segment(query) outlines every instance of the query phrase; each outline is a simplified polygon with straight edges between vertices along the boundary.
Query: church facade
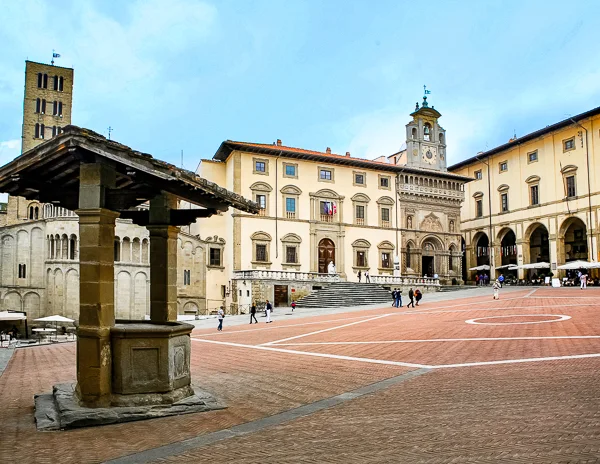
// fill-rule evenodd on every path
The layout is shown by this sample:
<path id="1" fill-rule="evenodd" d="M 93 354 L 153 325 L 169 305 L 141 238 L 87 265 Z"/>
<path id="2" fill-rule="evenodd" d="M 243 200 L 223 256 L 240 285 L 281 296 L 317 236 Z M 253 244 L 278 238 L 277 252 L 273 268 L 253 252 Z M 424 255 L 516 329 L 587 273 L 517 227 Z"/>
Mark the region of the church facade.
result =
<path id="1" fill-rule="evenodd" d="M 446 166 L 446 134 L 438 121 L 441 116 L 424 98 L 422 106 L 417 105 L 406 128 L 406 148 L 395 154 L 371 160 L 331 153 L 330 149 L 316 151 L 285 146 L 280 140 L 272 144 L 224 141 L 212 159 L 201 161 L 197 174 L 259 203 L 262 212 L 257 216 L 234 212 L 204 220 L 203 225 L 225 238 L 224 267 L 231 279 L 232 303 L 244 307 L 254 301 L 274 300 L 276 305 L 286 305 L 306 294 L 324 281 L 335 279 L 358 281 L 359 277 L 369 273 L 371 281 L 391 285 L 415 282 L 425 285 L 460 283 L 462 275 L 460 209 L 464 196 L 464 184 L 469 178 L 447 172 Z M 331 262 L 335 265 L 336 275 L 328 273 Z"/>

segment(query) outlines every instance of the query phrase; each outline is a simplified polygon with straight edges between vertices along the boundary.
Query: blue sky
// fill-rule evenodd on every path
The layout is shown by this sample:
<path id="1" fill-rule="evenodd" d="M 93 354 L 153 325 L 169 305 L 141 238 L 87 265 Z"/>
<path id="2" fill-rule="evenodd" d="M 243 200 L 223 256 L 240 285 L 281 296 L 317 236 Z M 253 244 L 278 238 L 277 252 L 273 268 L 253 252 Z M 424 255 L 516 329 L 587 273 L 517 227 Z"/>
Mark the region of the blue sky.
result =
<path id="1" fill-rule="evenodd" d="M 285 145 L 321 150 L 331 147 L 334 152 L 369 158 L 394 153 L 405 140 L 405 127 L 426 83 L 431 92 L 430 101 L 443 115 L 440 122 L 447 132 L 449 164 L 506 142 L 514 132 L 519 136 L 600 105 L 600 48 L 596 39 L 600 23 L 600 2 L 516 1 L 309 1 L 89 0 L 0 0 L 0 109 L 0 164 L 20 154 L 24 60 L 49 62 L 53 48 L 62 55 L 56 64 L 75 68 L 73 123 L 105 134 L 111 125 L 115 140 L 180 165 L 180 150 L 184 150 L 184 167 L 194 170 L 200 158 L 210 158 L 224 139 L 271 143 L 280 137 Z"/>

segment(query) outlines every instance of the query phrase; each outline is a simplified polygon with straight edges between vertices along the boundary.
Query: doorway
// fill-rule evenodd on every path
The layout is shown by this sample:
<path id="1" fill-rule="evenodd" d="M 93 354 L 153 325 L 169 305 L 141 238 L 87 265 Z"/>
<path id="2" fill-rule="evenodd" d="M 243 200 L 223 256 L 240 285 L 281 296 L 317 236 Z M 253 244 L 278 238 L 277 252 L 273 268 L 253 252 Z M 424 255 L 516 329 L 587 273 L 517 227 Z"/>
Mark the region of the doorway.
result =
<path id="1" fill-rule="evenodd" d="M 274 285 L 274 307 L 288 306 L 288 285 Z"/>
<path id="2" fill-rule="evenodd" d="M 434 270 L 434 256 L 422 256 L 422 275 L 424 276 L 433 277 L 435 273 Z"/>
<path id="3" fill-rule="evenodd" d="M 318 247 L 318 272 L 323 274 L 328 273 L 328 266 L 331 261 L 336 265 L 335 256 L 335 246 L 332 240 L 326 238 L 320 241 Z"/>

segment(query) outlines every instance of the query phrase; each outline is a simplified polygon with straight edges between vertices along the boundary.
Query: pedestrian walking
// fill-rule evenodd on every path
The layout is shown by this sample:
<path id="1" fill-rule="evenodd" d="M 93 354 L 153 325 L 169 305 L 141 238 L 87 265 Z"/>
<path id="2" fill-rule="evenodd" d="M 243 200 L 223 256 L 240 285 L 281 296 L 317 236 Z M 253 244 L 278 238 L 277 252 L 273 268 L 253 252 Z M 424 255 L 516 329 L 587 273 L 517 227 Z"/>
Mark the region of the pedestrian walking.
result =
<path id="1" fill-rule="evenodd" d="M 222 331 L 223 324 L 223 320 L 225 316 L 223 306 L 221 306 L 217 314 L 219 323 L 218 327 L 218 331 Z"/>
<path id="2" fill-rule="evenodd" d="M 392 307 L 396 307 L 396 298 L 397 292 L 398 291 L 394 290 L 392 292 Z"/>
<path id="3" fill-rule="evenodd" d="M 401 290 L 397 290 L 396 292 L 395 301 L 395 307 L 399 308 L 400 306 L 401 308 L 402 304 Z"/>
<path id="4" fill-rule="evenodd" d="M 422 294 L 420 290 L 418 289 L 416 289 L 414 293 L 414 294 L 416 301 L 416 306 L 419 306 L 419 302 L 422 298 Z"/>
<path id="5" fill-rule="evenodd" d="M 498 283 L 500 288 L 502 288 L 505 280 L 505 278 L 502 273 L 501 273 L 497 280 Z"/>
<path id="6" fill-rule="evenodd" d="M 370 278 L 368 270 L 367 272 L 366 270 L 364 274 L 365 276 L 365 281 L 366 283 L 370 283 Z"/>
<path id="7" fill-rule="evenodd" d="M 580 277 L 580 289 L 586 289 L 587 287 L 587 278 L 588 278 L 587 274 L 582 274 Z"/>
<path id="8" fill-rule="evenodd" d="M 254 322 L 258 324 L 258 322 L 256 318 L 256 304 L 257 303 L 253 302 L 250 311 L 250 324 L 252 324 L 254 319 Z"/>
<path id="9" fill-rule="evenodd" d="M 272 322 L 270 319 L 272 310 L 272 306 L 268 299 L 267 301 L 266 299 L 266 315 L 267 319 L 266 323 L 270 323 Z"/>
<path id="10" fill-rule="evenodd" d="M 495 282 L 493 285 L 493 299 L 495 300 L 499 299 L 499 289 L 501 288 L 498 282 Z"/>
<path id="11" fill-rule="evenodd" d="M 407 308 L 411 306 L 411 303 L 413 308 L 415 307 L 414 300 L 414 293 L 412 288 L 410 288 L 408 294 L 409 302 L 407 306 Z"/>
<path id="12" fill-rule="evenodd" d="M 476 274 L 475 279 L 476 286 L 478 286 L 480 283 L 480 275 L 478 274 Z"/>
<path id="13" fill-rule="evenodd" d="M 358 282 L 361 283 L 361 279 L 362 275 L 360 270 L 359 270 L 357 275 L 358 279 Z"/>
<path id="14" fill-rule="evenodd" d="M 296 307 L 296 302 L 294 301 L 292 301 L 291 306 L 293 312 Z"/>

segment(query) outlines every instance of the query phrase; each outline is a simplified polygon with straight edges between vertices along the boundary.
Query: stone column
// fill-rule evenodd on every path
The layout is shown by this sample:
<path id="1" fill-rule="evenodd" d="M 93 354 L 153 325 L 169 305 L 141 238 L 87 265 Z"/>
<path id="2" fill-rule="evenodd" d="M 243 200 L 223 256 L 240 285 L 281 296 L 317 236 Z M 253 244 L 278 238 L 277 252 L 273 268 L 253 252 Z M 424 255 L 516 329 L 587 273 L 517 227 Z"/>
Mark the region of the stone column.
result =
<path id="1" fill-rule="evenodd" d="M 110 167 L 97 164 L 82 164 L 80 168 L 80 191 L 78 215 L 79 219 L 80 253 L 80 313 L 77 346 L 77 392 L 82 403 L 89 407 L 104 407 L 110 405 L 112 364 L 111 357 L 110 331 L 114 323 L 114 257 L 113 250 L 117 213 L 104 208 L 104 197 L 105 189 L 114 184 L 115 174 Z"/>
<path id="2" fill-rule="evenodd" d="M 150 201 L 150 223 L 147 227 L 150 234 L 150 292 L 151 296 L 150 311 L 150 317 L 152 321 L 157 322 L 177 321 L 177 240 L 179 231 L 178 227 L 169 225 L 171 209 L 176 209 L 176 198 L 166 194 L 161 194 Z"/>

